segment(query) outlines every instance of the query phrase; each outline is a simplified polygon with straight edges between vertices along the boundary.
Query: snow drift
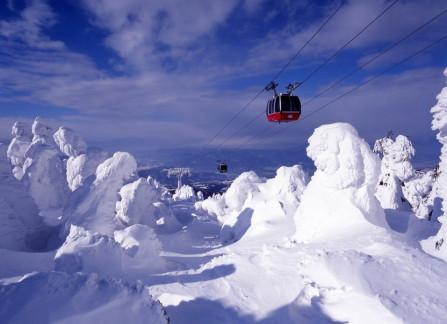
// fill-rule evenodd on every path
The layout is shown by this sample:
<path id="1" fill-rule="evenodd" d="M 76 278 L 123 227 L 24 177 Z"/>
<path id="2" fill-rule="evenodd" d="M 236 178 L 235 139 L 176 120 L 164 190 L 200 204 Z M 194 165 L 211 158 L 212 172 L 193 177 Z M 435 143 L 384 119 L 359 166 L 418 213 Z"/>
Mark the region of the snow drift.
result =
<path id="1" fill-rule="evenodd" d="M 55 258 L 55 270 L 70 273 L 80 272 L 87 273 L 96 273 L 104 277 L 112 277 L 126 279 L 140 279 L 152 273 L 157 272 L 165 267 L 164 261 L 160 256 L 161 245 L 154 233 L 148 226 L 138 224 L 130 226 L 123 230 L 114 232 L 112 236 L 104 235 L 84 229 L 84 228 L 72 225 L 69 234 L 62 247 L 58 249 Z"/>
<path id="2" fill-rule="evenodd" d="M 95 274 L 89 275 L 78 273 L 72 275 L 60 272 L 48 272 L 46 273 L 33 273 L 25 276 L 15 283 L 0 286 L 0 317 L 4 323 L 73 323 L 148 323 L 155 324 L 168 323 L 169 319 L 160 303 L 153 301 L 150 295 L 142 284 L 136 284 L 124 283 L 113 278 L 99 279 Z"/>
<path id="3" fill-rule="evenodd" d="M 378 201 L 374 195 L 380 169 L 379 159 L 371 150 L 368 144 L 358 136 L 357 132 L 351 125 L 343 123 L 337 123 L 317 128 L 309 139 L 307 154 L 314 162 L 317 169 L 301 198 L 301 202 L 295 214 L 296 232 L 293 239 L 299 242 L 319 241 L 337 239 L 349 239 L 350 237 L 377 230 L 377 225 L 385 227 L 384 213 Z"/>
<path id="4" fill-rule="evenodd" d="M 244 237 L 255 237 L 266 233 L 279 232 L 285 228 L 291 228 L 292 213 L 299 204 L 301 196 L 308 181 L 306 173 L 302 170 L 301 166 L 296 165 L 292 167 L 282 167 L 277 170 L 276 177 L 268 180 L 260 177 L 253 171 L 243 173 L 237 178 L 233 182 L 224 195 L 215 195 L 195 204 L 196 209 L 214 217 L 222 224 L 221 239 L 225 242 L 237 241 Z"/>

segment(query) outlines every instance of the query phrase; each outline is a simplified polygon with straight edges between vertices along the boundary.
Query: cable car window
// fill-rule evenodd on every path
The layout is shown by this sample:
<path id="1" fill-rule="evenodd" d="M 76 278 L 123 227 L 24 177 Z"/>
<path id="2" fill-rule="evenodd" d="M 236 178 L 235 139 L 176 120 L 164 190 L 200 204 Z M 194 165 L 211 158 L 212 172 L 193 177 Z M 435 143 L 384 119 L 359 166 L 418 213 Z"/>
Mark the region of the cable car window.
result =
<path id="1" fill-rule="evenodd" d="M 269 114 L 273 113 L 273 100 L 269 100 Z"/>
<path id="2" fill-rule="evenodd" d="M 275 102 L 275 112 L 280 112 L 280 109 L 278 97 L 276 97 Z"/>
<path id="3" fill-rule="evenodd" d="M 296 96 L 290 96 L 291 106 L 291 110 L 294 111 L 300 111 L 301 105 L 298 97 Z"/>
<path id="4" fill-rule="evenodd" d="M 290 108 L 290 97 L 288 96 L 281 96 L 281 111 L 288 111 L 292 110 Z"/>

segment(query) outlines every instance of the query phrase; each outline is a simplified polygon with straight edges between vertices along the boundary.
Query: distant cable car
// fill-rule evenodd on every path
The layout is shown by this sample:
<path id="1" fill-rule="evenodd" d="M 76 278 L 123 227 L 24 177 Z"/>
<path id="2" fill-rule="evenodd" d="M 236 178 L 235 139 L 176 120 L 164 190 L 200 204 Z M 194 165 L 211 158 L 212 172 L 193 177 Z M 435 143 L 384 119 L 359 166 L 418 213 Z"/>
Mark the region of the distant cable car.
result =
<path id="1" fill-rule="evenodd" d="M 220 173 L 227 173 L 228 169 L 227 164 L 225 162 L 221 162 L 217 161 L 219 162 L 217 168 Z"/>
<path id="2" fill-rule="evenodd" d="M 286 87 L 289 92 L 285 94 L 276 92 L 276 87 L 279 85 L 272 80 L 265 88 L 266 91 L 273 90 L 274 92 L 274 97 L 267 101 L 266 112 L 267 118 L 269 122 L 288 122 L 298 120 L 301 114 L 301 103 L 299 97 L 292 95 L 292 92 L 301 84 L 296 81 L 294 85 L 290 84 Z"/>

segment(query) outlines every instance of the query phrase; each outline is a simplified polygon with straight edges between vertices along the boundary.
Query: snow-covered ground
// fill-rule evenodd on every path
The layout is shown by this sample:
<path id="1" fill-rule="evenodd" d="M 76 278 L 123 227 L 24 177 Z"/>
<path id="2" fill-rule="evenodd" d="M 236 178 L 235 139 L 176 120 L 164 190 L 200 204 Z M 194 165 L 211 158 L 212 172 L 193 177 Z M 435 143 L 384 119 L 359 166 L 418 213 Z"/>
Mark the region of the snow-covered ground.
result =
<path id="1" fill-rule="evenodd" d="M 206 198 L 187 185 L 179 185 L 173 195 L 153 177 L 140 178 L 135 158 L 127 152 L 108 153 L 98 148 L 90 148 L 73 130 L 63 127 L 54 133 L 44 119 L 38 118 L 32 126 L 17 122 L 12 129 L 13 138 L 9 146 L 0 144 L 0 323 L 9 323 L 279 323 L 444 323 L 447 316 L 447 246 L 445 205 L 447 200 L 446 165 L 446 146 L 442 149 L 440 166 L 417 172 L 410 163 L 416 153 L 407 137 L 390 135 L 377 141 L 373 151 L 350 124 L 339 123 L 317 127 L 310 138 L 307 153 L 317 169 L 311 177 L 301 165 L 277 168 L 275 176 L 267 178 L 251 171 L 240 174 L 225 192 Z M 432 110 L 439 141 L 446 144 L 447 86 L 438 97 L 438 103 Z"/>

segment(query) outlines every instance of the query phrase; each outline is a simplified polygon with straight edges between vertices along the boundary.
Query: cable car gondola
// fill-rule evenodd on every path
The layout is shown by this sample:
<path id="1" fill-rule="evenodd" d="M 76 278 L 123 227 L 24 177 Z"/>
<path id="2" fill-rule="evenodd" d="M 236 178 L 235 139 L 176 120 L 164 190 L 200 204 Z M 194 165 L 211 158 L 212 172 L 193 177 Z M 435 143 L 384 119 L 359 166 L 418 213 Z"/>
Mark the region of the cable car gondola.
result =
<path id="1" fill-rule="evenodd" d="M 227 164 L 225 162 L 221 162 L 217 161 L 219 162 L 217 168 L 220 173 L 227 173 L 228 169 Z"/>
<path id="2" fill-rule="evenodd" d="M 268 100 L 266 108 L 266 112 L 267 118 L 269 122 L 288 122 L 298 120 L 301 114 L 301 103 L 299 97 L 292 95 L 293 90 L 294 90 L 301 84 L 296 81 L 294 85 L 290 84 L 287 87 L 288 92 L 285 94 L 276 92 L 276 87 L 279 85 L 272 80 L 265 88 L 268 92 L 268 90 L 274 90 L 274 97 Z"/>

